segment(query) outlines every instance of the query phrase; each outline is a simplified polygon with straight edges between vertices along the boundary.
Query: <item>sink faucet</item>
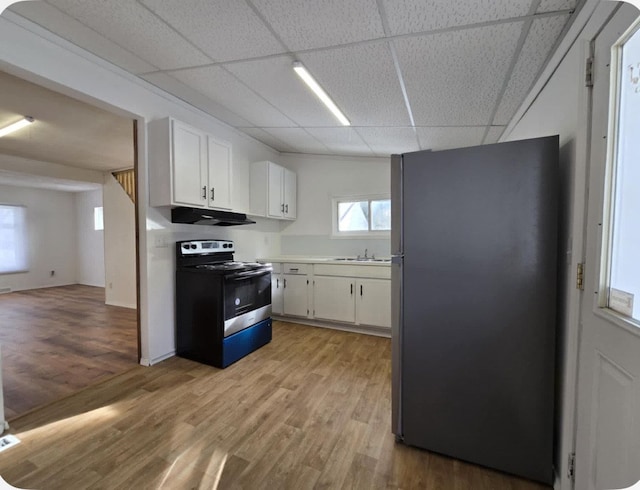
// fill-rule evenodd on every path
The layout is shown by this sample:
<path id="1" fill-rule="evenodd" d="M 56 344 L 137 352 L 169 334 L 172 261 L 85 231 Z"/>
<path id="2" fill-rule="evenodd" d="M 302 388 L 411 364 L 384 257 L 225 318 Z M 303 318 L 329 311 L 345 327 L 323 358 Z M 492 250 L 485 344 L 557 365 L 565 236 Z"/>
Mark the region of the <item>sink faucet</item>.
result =
<path id="1" fill-rule="evenodd" d="M 357 260 L 364 260 L 375 259 L 375 255 L 372 255 L 370 258 L 368 255 L 368 250 L 366 247 L 363 256 L 359 255 L 357 256 Z"/>

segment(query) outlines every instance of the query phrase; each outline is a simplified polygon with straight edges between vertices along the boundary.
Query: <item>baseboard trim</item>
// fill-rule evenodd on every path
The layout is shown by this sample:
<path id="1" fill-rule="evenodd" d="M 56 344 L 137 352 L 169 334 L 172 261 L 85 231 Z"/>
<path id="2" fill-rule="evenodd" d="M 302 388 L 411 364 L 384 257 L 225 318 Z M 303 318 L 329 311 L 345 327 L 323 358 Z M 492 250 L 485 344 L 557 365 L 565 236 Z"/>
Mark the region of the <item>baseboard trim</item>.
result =
<path id="1" fill-rule="evenodd" d="M 348 325 L 340 323 L 326 322 L 322 322 L 305 318 L 299 318 L 287 316 L 282 316 L 272 315 L 272 318 L 275 320 L 293 323 L 297 323 L 316 327 L 325 328 L 369 335 L 388 338 L 391 338 L 391 330 L 383 327 Z"/>
<path id="2" fill-rule="evenodd" d="M 115 302 L 112 301 L 110 302 L 105 301 L 105 304 L 111 306 L 121 307 L 135 310 L 138 307 L 134 304 Z"/>
<path id="3" fill-rule="evenodd" d="M 152 359 L 142 358 L 140 360 L 140 364 L 143 366 L 147 367 L 152 366 L 163 361 L 167 359 L 175 356 L 175 350 L 174 350 L 170 352 Z"/>

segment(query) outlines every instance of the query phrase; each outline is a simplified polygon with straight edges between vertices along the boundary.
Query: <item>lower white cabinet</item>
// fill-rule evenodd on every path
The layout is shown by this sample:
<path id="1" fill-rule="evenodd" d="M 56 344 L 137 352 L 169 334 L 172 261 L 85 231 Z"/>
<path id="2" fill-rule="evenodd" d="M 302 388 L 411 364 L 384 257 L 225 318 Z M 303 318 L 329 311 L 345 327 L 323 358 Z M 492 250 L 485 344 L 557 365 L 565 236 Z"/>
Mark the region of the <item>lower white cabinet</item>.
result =
<path id="1" fill-rule="evenodd" d="M 281 272 L 281 264 L 275 263 L 277 264 L 272 264 L 273 269 L 272 274 L 272 314 L 277 315 L 283 315 L 283 293 L 284 287 L 283 280 Z"/>
<path id="2" fill-rule="evenodd" d="M 309 312 L 308 301 L 308 280 L 306 275 L 283 274 L 283 314 L 301 317 L 307 317 Z"/>
<path id="3" fill-rule="evenodd" d="M 313 280 L 313 318 L 372 326 L 391 328 L 391 310 L 390 306 L 391 290 L 390 280 L 384 279 L 362 279 L 347 277 L 315 276 Z"/>
<path id="4" fill-rule="evenodd" d="M 356 306 L 357 317 L 356 319 L 358 324 L 391 328 L 391 281 L 384 279 L 359 279 L 356 284 Z"/>
<path id="5" fill-rule="evenodd" d="M 345 277 L 315 276 L 313 280 L 313 318 L 344 322 L 354 323 L 356 318 L 355 309 L 355 293 L 356 287 L 354 279 Z"/>

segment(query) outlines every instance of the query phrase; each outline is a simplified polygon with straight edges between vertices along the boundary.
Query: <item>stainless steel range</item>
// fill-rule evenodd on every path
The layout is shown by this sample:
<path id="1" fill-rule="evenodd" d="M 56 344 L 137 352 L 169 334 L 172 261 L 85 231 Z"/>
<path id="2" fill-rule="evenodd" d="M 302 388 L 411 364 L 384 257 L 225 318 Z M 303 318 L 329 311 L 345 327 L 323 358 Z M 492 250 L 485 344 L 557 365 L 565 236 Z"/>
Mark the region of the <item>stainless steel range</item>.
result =
<path id="1" fill-rule="evenodd" d="M 223 368 L 268 343 L 272 337 L 271 306 L 271 265 L 265 264 L 233 261 L 234 246 L 232 241 L 222 240 L 191 240 L 176 242 L 176 325 L 177 355 L 217 367 Z"/>

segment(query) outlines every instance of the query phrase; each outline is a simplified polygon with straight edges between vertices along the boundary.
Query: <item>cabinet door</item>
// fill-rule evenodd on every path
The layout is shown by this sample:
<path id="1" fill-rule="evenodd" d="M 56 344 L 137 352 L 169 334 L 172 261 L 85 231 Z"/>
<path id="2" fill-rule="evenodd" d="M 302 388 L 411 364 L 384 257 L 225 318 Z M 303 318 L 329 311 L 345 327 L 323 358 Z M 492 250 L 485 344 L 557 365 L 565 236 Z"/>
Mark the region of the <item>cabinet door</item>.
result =
<path id="1" fill-rule="evenodd" d="M 284 169 L 278 165 L 269 162 L 268 167 L 268 216 L 275 217 L 282 217 L 284 213 L 283 190 L 283 177 Z"/>
<path id="2" fill-rule="evenodd" d="M 291 219 L 295 219 L 297 216 L 297 200 L 296 202 L 297 194 L 297 177 L 295 173 L 287 169 L 283 169 L 284 173 L 283 190 L 283 200 L 285 207 L 284 217 Z"/>
<path id="3" fill-rule="evenodd" d="M 173 176 L 173 203 L 201 207 L 206 205 L 208 192 L 207 188 L 206 139 L 204 133 L 177 121 L 173 121 L 172 128 L 172 154 Z"/>
<path id="4" fill-rule="evenodd" d="M 281 274 L 272 274 L 272 314 L 277 315 L 283 315 L 283 279 Z"/>
<path id="5" fill-rule="evenodd" d="M 296 275 L 284 274 L 283 277 L 284 286 L 283 293 L 283 310 L 285 315 L 308 317 L 308 292 L 307 276 L 303 275 Z"/>
<path id="6" fill-rule="evenodd" d="M 314 307 L 314 318 L 321 319 L 352 323 L 355 322 L 355 282 L 352 278 L 324 276 L 316 276 L 314 279 L 313 291 Z"/>
<path id="7" fill-rule="evenodd" d="M 357 282 L 357 322 L 360 324 L 391 328 L 391 281 L 384 279 L 359 279 Z"/>
<path id="8" fill-rule="evenodd" d="M 230 143 L 225 142 L 208 137 L 208 202 L 207 206 L 215 208 L 231 209 L 231 147 Z"/>

